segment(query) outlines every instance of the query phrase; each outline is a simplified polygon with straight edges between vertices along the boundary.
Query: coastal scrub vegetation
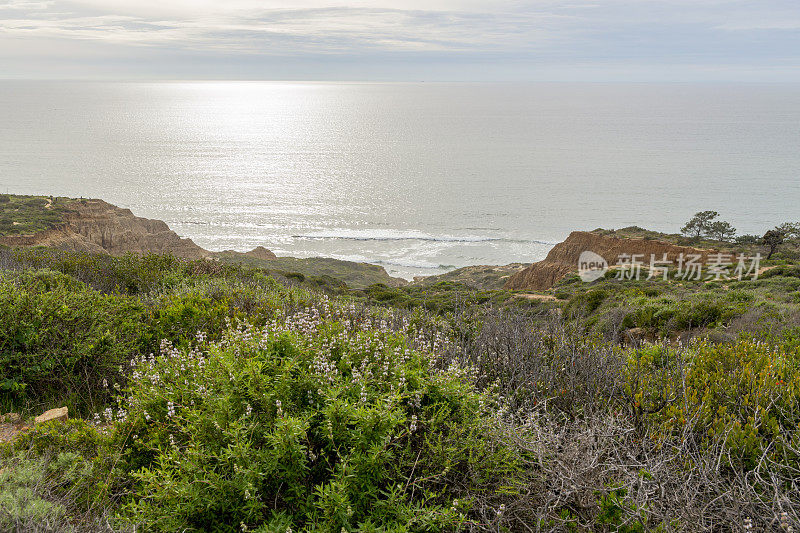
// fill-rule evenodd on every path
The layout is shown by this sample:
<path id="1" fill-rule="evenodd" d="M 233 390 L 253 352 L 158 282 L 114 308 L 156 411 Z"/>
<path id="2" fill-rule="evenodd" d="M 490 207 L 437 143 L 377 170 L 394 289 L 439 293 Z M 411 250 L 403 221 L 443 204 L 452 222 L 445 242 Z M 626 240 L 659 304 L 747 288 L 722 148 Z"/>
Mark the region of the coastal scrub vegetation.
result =
<path id="1" fill-rule="evenodd" d="M 588 329 L 600 333 L 609 341 L 626 342 L 633 336 L 654 342 L 663 339 L 687 341 L 691 338 L 707 338 L 717 341 L 733 341 L 743 336 L 770 339 L 795 335 L 800 327 L 800 277 L 795 265 L 776 265 L 762 273 L 758 280 L 702 281 L 666 281 L 655 279 L 625 280 L 616 279 L 612 270 L 605 278 L 590 284 L 581 283 L 576 275 L 567 277 L 553 288 L 553 294 L 558 298 L 566 318 L 579 321 Z"/>
<path id="2" fill-rule="evenodd" d="M 15 235 L 29 235 L 52 228 L 61 223 L 65 214 L 70 211 L 69 202 L 73 201 L 65 198 L 0 194 L 0 236 Z"/>
<path id="3" fill-rule="evenodd" d="M 800 234 L 800 223 L 794 222 L 786 222 L 766 231 L 762 237 L 751 235 L 744 235 L 737 237 L 737 230 L 729 222 L 717 220 L 720 213 L 709 210 L 696 213 L 681 229 L 682 233 L 697 242 L 703 239 L 724 247 L 731 244 L 753 247 L 753 245 L 760 245 L 766 248 L 766 260 L 771 259 L 780 245 L 784 244 L 788 238 L 794 242 L 796 249 Z"/>
<path id="4" fill-rule="evenodd" d="M 785 222 L 766 232 L 763 236 L 748 234 L 736 235 L 736 231 L 726 222 L 715 221 L 718 213 L 711 211 L 697 213 L 682 229 L 682 234 L 669 234 L 634 226 L 617 229 L 595 229 L 592 233 L 604 236 L 614 236 L 622 238 L 635 238 L 647 240 L 660 240 L 683 246 L 690 246 L 711 249 L 731 253 L 744 253 L 750 255 L 760 254 L 765 258 L 776 260 L 800 261 L 800 222 Z"/>
<path id="5" fill-rule="evenodd" d="M 794 263 L 777 263 L 756 282 L 675 284 L 648 281 L 577 283 L 568 278 L 554 289 L 555 301 L 529 301 L 507 291 L 477 291 L 449 282 L 428 287 L 347 289 L 254 268 L 157 256 L 115 258 L 41 249 L 0 251 L 0 410 L 21 412 L 23 419 L 53 406 L 68 405 L 72 419 L 36 424 L 0 447 L 0 529 L 12 531 L 197 531 L 325 532 L 710 531 L 789 531 L 800 526 L 800 332 L 793 313 L 800 277 Z M 695 333 L 685 338 L 668 338 L 678 330 Z"/>

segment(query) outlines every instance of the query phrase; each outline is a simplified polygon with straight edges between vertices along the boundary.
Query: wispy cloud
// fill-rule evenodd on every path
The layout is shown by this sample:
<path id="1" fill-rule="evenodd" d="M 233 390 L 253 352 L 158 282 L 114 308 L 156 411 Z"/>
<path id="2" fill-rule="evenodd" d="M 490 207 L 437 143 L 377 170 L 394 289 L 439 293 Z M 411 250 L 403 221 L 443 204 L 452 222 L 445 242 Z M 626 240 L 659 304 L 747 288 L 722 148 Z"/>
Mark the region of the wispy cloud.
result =
<path id="1" fill-rule="evenodd" d="M 335 7 L 292 9 L 239 9 L 221 13 L 186 14 L 183 18 L 160 18 L 137 15 L 101 14 L 82 14 L 76 9 L 63 10 L 56 6 L 33 5 L 26 10 L 14 4 L 9 8 L 19 13 L 15 16 L 6 14 L 0 22 L 0 30 L 8 36 L 105 40 L 152 46 L 166 44 L 193 49 L 217 49 L 276 54 L 293 54 L 308 52 L 327 54 L 342 53 L 352 54 L 375 49 L 407 51 L 447 51 L 522 49 L 555 39 L 555 31 L 566 16 L 543 12 L 524 12 L 486 13 L 398 9 L 370 7 Z"/>
<path id="2" fill-rule="evenodd" d="M 193 61 L 218 63 L 222 57 L 244 64 L 278 58 L 313 63 L 332 58 L 339 60 L 443 62 L 462 65 L 496 63 L 523 70 L 520 65 L 544 67 L 593 64 L 652 68 L 654 64 L 700 66 L 753 68 L 800 63 L 800 8 L 795 0 L 605 0 L 588 1 L 574 0 L 405 0 L 401 3 L 382 0 L 296 0 L 291 3 L 273 0 L 136 0 L 53 0 L 47 1 L 13 0 L 0 4 L 0 61 L 7 61 L 10 71 L 21 64 L 39 61 L 46 70 L 48 48 L 54 57 L 63 58 L 65 48 L 75 53 L 69 60 L 77 69 L 85 58 L 90 63 L 83 70 L 103 67 L 97 57 L 124 57 L 131 63 L 172 61 L 176 54 L 191 54 Z"/>

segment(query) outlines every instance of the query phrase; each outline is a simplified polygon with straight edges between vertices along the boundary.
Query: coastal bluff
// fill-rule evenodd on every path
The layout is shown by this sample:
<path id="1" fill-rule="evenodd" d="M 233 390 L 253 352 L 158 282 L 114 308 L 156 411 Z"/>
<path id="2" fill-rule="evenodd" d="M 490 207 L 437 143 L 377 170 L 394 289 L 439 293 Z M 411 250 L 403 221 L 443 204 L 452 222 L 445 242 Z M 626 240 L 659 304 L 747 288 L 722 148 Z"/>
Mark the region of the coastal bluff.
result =
<path id="1" fill-rule="evenodd" d="M 678 245 L 666 241 L 603 235 L 593 232 L 573 231 L 566 240 L 556 245 L 548 254 L 544 260 L 534 263 L 511 276 L 504 285 L 505 290 L 548 290 L 567 275 L 577 271 L 579 258 L 582 252 L 591 251 L 601 256 L 611 265 L 616 264 L 618 257 L 622 254 L 643 254 L 645 264 L 649 261 L 651 254 L 660 260 L 666 254 L 668 261 L 676 261 L 680 255 L 699 254 L 702 261 L 706 261 L 709 255 L 717 252 L 716 250 L 704 249 Z"/>
<path id="2" fill-rule="evenodd" d="M 187 259 L 199 259 L 212 257 L 213 253 L 202 248 L 189 239 L 178 236 L 164 221 L 144 218 L 136 216 L 128 209 L 121 208 L 98 199 L 87 199 L 83 200 L 72 200 L 67 203 L 60 223 L 49 228 L 32 234 L 0 236 L 0 244 L 8 246 L 44 246 L 73 251 L 81 251 L 93 253 L 104 253 L 115 256 L 133 253 L 141 255 L 147 253 L 168 254 Z"/>
<path id="3" fill-rule="evenodd" d="M 163 221 L 136 216 L 129 209 L 121 208 L 99 199 L 79 199 L 59 197 L 8 195 L 0 195 L 0 246 L 17 247 L 46 247 L 75 252 L 120 256 L 130 253 L 141 255 L 150 254 L 170 255 L 187 260 L 210 260 L 262 268 L 280 275 L 293 274 L 297 279 L 326 277 L 336 279 L 352 288 L 360 288 L 379 283 L 394 287 L 407 285 L 406 279 L 391 277 L 382 266 L 322 257 L 297 258 L 291 257 L 277 257 L 270 249 L 260 246 L 246 252 L 228 250 L 215 252 L 204 249 L 188 238 L 182 238 Z"/>

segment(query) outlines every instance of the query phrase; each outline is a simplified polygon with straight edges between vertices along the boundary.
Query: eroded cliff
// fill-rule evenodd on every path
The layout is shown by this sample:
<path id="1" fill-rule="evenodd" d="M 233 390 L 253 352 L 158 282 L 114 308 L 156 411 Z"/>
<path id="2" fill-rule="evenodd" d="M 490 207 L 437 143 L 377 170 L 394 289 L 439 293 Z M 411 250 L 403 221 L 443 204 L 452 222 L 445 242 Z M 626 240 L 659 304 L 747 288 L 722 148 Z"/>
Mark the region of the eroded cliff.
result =
<path id="1" fill-rule="evenodd" d="M 558 244 L 552 249 L 544 260 L 533 264 L 510 277 L 503 288 L 512 289 L 545 290 L 550 288 L 569 273 L 577 271 L 579 258 L 582 252 L 591 251 L 601 256 L 611 265 L 617 264 L 619 256 L 623 254 L 641 254 L 643 263 L 649 264 L 651 254 L 660 261 L 666 253 L 667 261 L 676 262 L 680 255 L 699 254 L 702 261 L 706 261 L 709 255 L 717 251 L 677 245 L 664 241 L 606 236 L 590 232 L 573 231 L 566 240 Z"/>
<path id="2" fill-rule="evenodd" d="M 135 216 L 130 210 L 118 207 L 98 199 L 76 199 L 33 196 L 12 196 L 5 203 L 11 207 L 0 212 L 10 217 L 5 226 L 0 217 L 0 245 L 16 247 L 43 246 L 66 250 L 108 254 L 118 256 L 128 253 L 143 254 L 151 253 L 168 254 L 187 259 L 212 259 L 227 263 L 244 264 L 278 272 L 298 273 L 310 277 L 329 276 L 345 282 L 349 287 L 364 287 L 378 282 L 394 287 L 408 284 L 404 279 L 391 277 L 382 266 L 365 263 L 358 263 L 328 258 L 306 258 L 278 257 L 271 251 L 261 245 L 247 252 L 228 251 L 214 252 L 203 249 L 188 238 L 181 238 L 162 221 Z"/>
<path id="3" fill-rule="evenodd" d="M 165 222 L 136 216 L 128 209 L 124 209 L 97 199 L 75 200 L 68 202 L 61 223 L 52 228 L 29 235 L 9 235 L 0 237 L 0 244 L 11 246 L 48 246 L 61 249 L 103 253 L 118 256 L 129 252 L 138 254 L 153 253 L 165 254 L 169 253 L 177 257 L 196 259 L 210 257 L 212 253 L 196 245 L 191 239 L 182 238 L 169 228 Z"/>

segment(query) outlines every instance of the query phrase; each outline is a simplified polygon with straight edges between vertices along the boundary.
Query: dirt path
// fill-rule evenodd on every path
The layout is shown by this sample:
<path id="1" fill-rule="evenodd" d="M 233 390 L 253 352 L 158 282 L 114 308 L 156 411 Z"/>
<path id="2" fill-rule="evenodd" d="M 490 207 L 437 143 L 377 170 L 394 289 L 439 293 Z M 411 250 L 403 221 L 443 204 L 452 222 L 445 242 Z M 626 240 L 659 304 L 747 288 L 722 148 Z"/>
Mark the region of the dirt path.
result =
<path id="1" fill-rule="evenodd" d="M 556 299 L 553 295 L 535 294 L 516 294 L 515 297 L 532 300 L 549 301 L 555 301 Z"/>

